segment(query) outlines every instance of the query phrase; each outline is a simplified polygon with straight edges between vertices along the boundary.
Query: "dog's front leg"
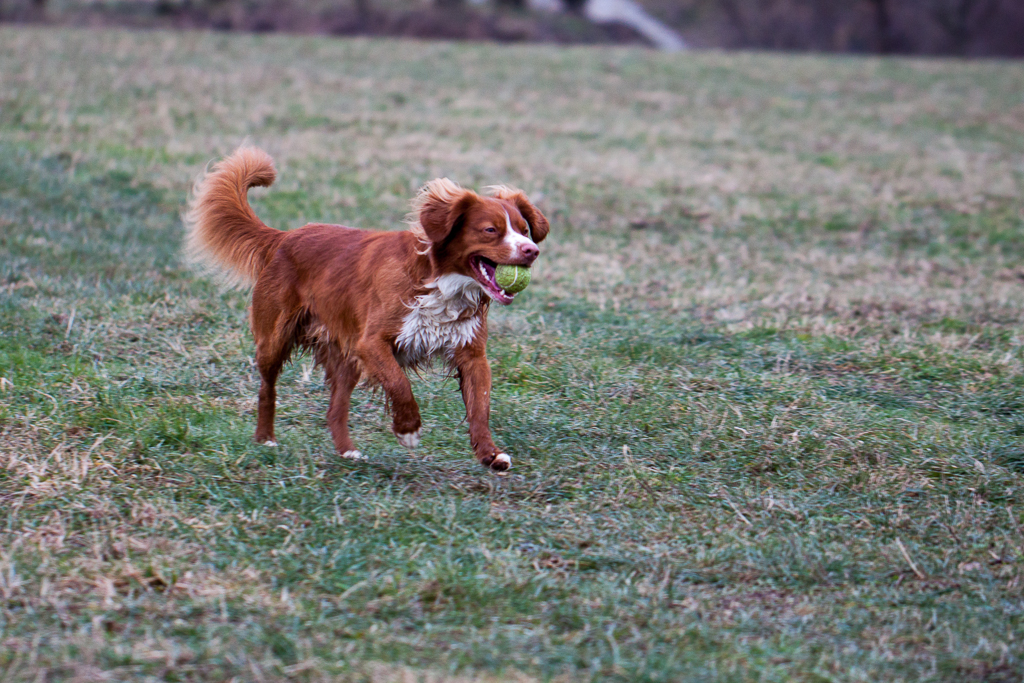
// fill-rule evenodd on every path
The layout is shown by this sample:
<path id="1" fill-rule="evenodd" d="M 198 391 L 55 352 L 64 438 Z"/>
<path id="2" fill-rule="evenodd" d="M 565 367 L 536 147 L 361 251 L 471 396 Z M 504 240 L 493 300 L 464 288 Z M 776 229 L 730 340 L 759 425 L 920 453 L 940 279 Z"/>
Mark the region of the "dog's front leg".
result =
<path id="1" fill-rule="evenodd" d="M 378 337 L 369 337 L 360 341 L 357 347 L 357 353 L 365 371 L 371 380 L 382 387 L 390 403 L 393 416 L 393 430 L 399 442 L 407 448 L 415 448 L 419 443 L 422 425 L 418 406 L 413 395 L 410 381 L 396 360 L 389 344 Z"/>
<path id="2" fill-rule="evenodd" d="M 454 356 L 455 363 L 461 390 L 466 408 L 471 444 L 480 463 L 494 470 L 503 471 L 511 468 L 511 459 L 508 454 L 500 451 L 494 443 L 489 426 L 491 375 L 489 364 L 483 349 L 470 346 L 458 350 Z"/>

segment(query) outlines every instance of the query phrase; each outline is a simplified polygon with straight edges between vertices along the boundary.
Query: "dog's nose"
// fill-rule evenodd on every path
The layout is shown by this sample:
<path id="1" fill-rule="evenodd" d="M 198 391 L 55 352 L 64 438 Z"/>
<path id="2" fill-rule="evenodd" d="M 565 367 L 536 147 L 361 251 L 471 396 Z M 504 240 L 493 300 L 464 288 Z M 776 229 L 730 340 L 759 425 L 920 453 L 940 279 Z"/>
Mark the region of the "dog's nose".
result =
<path id="1" fill-rule="evenodd" d="M 532 263 L 539 255 L 539 248 L 534 244 L 530 243 L 528 244 L 522 244 L 519 246 L 519 250 L 522 257 Z"/>

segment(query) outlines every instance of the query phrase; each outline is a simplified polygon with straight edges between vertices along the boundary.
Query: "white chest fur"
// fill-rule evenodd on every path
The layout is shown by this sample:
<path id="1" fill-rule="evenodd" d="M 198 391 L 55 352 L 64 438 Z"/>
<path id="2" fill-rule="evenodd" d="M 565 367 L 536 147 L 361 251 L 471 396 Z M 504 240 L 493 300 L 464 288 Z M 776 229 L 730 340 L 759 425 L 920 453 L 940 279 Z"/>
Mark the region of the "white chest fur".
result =
<path id="1" fill-rule="evenodd" d="M 481 325 L 482 316 L 477 314 L 484 293 L 480 285 L 472 278 L 456 274 L 441 276 L 429 286 L 431 292 L 418 296 L 403 320 L 403 326 L 395 342 L 398 362 L 404 366 L 416 365 L 439 353 L 444 353 L 450 356 L 454 350 L 471 342 L 475 337 Z"/>

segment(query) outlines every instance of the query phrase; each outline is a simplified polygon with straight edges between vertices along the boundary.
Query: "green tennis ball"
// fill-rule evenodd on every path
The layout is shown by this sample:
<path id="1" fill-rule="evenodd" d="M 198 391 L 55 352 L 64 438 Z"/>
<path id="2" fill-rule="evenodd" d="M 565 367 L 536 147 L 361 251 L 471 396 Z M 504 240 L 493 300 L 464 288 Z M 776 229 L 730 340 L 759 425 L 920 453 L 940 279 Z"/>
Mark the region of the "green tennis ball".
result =
<path id="1" fill-rule="evenodd" d="M 515 265 L 497 265 L 495 272 L 495 281 L 505 292 L 514 294 L 523 290 L 529 285 L 531 278 L 531 272 L 529 268 Z"/>

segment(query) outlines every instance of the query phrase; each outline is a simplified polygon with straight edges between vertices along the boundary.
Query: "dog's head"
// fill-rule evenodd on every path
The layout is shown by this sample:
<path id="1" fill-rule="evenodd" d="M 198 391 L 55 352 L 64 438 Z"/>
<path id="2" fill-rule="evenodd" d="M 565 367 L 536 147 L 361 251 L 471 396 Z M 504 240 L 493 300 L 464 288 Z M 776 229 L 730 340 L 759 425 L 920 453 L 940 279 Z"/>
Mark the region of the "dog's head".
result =
<path id="1" fill-rule="evenodd" d="M 540 253 L 537 244 L 544 240 L 549 231 L 549 222 L 521 191 L 503 186 L 491 187 L 488 197 L 460 187 L 448 179 L 438 179 L 428 183 L 420 191 L 414 203 L 414 229 L 427 246 L 437 275 L 460 274 L 475 279 L 491 299 L 503 304 L 509 304 L 515 296 L 506 292 L 495 282 L 495 269 L 497 265 L 531 266 Z"/>

